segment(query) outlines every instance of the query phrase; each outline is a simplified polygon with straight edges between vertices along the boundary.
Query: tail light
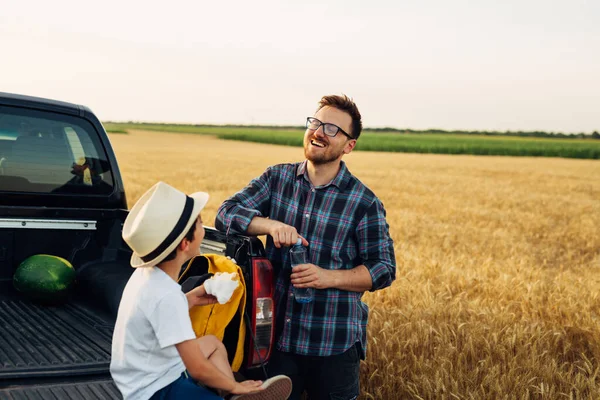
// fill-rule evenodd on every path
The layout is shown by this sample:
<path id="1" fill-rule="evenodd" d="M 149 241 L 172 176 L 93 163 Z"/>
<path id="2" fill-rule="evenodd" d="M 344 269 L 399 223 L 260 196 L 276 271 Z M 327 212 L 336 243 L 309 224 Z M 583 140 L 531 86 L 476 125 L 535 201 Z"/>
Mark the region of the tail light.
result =
<path id="1" fill-rule="evenodd" d="M 273 269 L 269 260 L 265 258 L 256 258 L 252 260 L 253 294 L 250 319 L 251 319 L 251 334 L 248 353 L 252 355 L 248 357 L 248 367 L 256 366 L 269 359 L 274 339 L 274 316 L 275 314 L 273 298 L 274 290 Z"/>

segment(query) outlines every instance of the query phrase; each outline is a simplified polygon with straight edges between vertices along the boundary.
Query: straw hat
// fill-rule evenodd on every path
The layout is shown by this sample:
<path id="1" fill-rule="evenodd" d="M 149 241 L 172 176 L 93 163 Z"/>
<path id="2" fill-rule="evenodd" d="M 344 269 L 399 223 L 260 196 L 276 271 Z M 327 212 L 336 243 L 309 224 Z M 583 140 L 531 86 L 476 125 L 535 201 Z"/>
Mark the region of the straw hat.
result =
<path id="1" fill-rule="evenodd" d="M 197 192 L 188 196 L 184 193 L 163 182 L 158 182 L 143 195 L 132 208 L 124 223 L 122 237 L 133 251 L 131 259 L 131 266 L 135 268 L 155 266 L 171 253 L 182 240 L 208 200 L 209 194 L 202 192 Z"/>

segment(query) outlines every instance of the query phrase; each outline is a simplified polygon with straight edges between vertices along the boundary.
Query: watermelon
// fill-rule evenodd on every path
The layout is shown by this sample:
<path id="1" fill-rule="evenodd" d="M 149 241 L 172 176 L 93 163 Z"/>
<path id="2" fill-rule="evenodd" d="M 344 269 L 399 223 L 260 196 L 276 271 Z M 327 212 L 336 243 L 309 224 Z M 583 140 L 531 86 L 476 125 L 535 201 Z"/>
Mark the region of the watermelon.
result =
<path id="1" fill-rule="evenodd" d="M 13 279 L 13 284 L 16 289 L 31 299 L 47 303 L 59 303 L 66 299 L 75 280 L 76 273 L 70 262 L 60 257 L 43 254 L 30 256 L 20 264 L 15 273 Z"/>

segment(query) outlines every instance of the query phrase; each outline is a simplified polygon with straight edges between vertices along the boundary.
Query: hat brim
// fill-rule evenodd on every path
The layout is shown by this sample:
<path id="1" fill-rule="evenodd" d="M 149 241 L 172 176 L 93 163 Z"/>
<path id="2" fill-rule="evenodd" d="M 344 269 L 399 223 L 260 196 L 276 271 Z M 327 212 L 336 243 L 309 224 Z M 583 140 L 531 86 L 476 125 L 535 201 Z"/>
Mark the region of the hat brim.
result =
<path id="1" fill-rule="evenodd" d="M 164 260 L 179 244 L 183 239 L 198 216 L 208 201 L 209 195 L 204 192 L 197 192 L 189 195 L 194 201 L 194 205 L 188 222 L 180 235 L 166 248 L 164 252 L 151 261 L 145 262 L 139 255 L 134 252 L 132 255 L 130 262 L 133 268 L 142 268 L 155 266 Z"/>

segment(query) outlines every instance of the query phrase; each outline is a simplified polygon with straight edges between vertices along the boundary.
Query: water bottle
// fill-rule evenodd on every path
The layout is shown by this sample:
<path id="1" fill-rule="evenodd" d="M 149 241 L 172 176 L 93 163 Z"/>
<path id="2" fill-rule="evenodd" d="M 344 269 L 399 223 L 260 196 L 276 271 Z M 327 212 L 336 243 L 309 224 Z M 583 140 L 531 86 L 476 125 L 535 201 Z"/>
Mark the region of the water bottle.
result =
<path id="1" fill-rule="evenodd" d="M 289 252 L 290 253 L 291 267 L 293 268 L 298 265 L 307 263 L 307 254 L 306 247 L 302 246 L 302 240 L 303 239 L 299 238 L 296 244 L 292 246 Z M 314 288 L 299 288 L 293 287 L 293 293 L 296 301 L 300 303 L 309 303 L 313 300 L 314 294 Z"/>

